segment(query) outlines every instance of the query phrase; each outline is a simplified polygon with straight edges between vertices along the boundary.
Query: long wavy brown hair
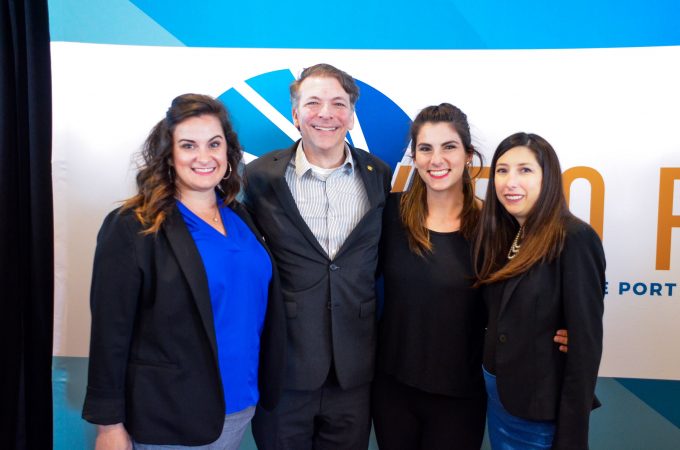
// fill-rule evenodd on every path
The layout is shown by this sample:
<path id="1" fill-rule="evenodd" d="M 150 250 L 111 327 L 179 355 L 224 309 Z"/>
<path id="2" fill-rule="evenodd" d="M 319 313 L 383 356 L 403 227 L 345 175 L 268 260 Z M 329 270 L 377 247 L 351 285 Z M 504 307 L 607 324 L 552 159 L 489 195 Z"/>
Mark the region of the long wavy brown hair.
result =
<path id="1" fill-rule="evenodd" d="M 520 132 L 507 137 L 499 144 L 492 158 L 485 203 L 481 216 L 473 247 L 473 260 L 479 285 L 497 282 L 514 277 L 528 270 L 539 262 L 549 262 L 558 257 L 563 248 L 567 222 L 572 216 L 568 209 L 563 189 L 561 169 L 558 158 L 552 146 L 543 138 L 535 134 Z M 508 151 L 517 147 L 527 147 L 534 155 L 542 170 L 541 191 L 535 204 L 525 219 L 520 252 L 512 259 L 507 259 L 508 252 L 520 227 L 516 219 L 505 209 L 497 198 L 495 186 L 495 172 L 498 159 Z"/>
<path id="2" fill-rule="evenodd" d="M 402 196 L 400 206 L 401 219 L 407 231 L 410 250 L 421 256 L 433 250 L 429 231 L 426 226 L 426 220 L 428 215 L 427 192 L 425 183 L 417 173 L 413 175 L 410 187 Z M 447 103 L 425 107 L 416 117 L 410 127 L 411 155 L 415 160 L 418 135 L 424 124 L 431 123 L 446 123 L 451 125 L 460 136 L 466 155 L 479 158 L 481 168 L 482 156 L 472 145 L 470 129 L 466 114 L 455 106 Z M 464 197 L 463 206 L 460 217 L 461 225 L 460 230 L 463 236 L 468 239 L 472 239 L 480 212 L 479 202 L 475 200 L 473 181 L 478 174 L 471 175 L 467 165 L 463 172 L 463 193 Z"/>
<path id="3" fill-rule="evenodd" d="M 241 187 L 241 178 L 238 170 L 243 154 L 239 141 L 230 121 L 225 107 L 221 102 L 207 95 L 195 94 L 183 94 L 173 100 L 164 118 L 153 127 L 144 144 L 140 156 L 141 162 L 136 176 L 137 194 L 125 201 L 120 211 L 132 210 L 144 229 L 143 233 L 148 234 L 157 233 L 174 206 L 177 189 L 175 182 L 176 176 L 172 163 L 173 149 L 173 134 L 178 124 L 190 118 L 205 115 L 215 116 L 221 123 L 227 145 L 227 159 L 231 168 L 229 178 L 221 180 L 217 187 L 224 205 L 230 204 L 239 192 Z"/>

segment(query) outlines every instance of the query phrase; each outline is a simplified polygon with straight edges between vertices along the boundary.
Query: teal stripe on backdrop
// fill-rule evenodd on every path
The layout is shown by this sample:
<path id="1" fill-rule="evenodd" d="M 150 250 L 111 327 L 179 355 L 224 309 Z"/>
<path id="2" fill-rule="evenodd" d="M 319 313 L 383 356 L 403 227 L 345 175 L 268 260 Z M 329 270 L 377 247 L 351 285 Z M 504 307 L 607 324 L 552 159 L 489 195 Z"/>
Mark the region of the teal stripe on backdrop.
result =
<path id="1" fill-rule="evenodd" d="M 348 0 L 341 3 L 323 3 L 301 0 L 294 2 L 229 2 L 221 0 L 190 2 L 182 0 L 49 0 L 52 41 L 148 45 L 182 45 L 200 47 L 371 49 L 540 49 L 633 47 L 680 45 L 680 2 L 673 0 L 646 1 L 642 0 L 615 0 L 555 2 L 521 0 L 509 1 L 435 0 L 419 4 L 405 0 L 393 0 L 389 3 Z"/>
<path id="2" fill-rule="evenodd" d="M 660 380 L 653 380 L 598 378 L 597 394 L 603 404 L 603 408 L 594 411 L 591 417 L 590 447 L 595 450 L 604 449 L 631 450 L 649 449 L 660 450 L 675 450 L 680 439 L 680 429 L 665 417 L 625 387 L 622 383 L 634 383 L 637 390 L 652 392 L 658 390 Z M 54 426 L 54 450 L 92 449 L 94 440 L 95 428 L 81 419 L 80 414 L 85 393 L 87 366 L 87 358 L 67 357 L 53 357 Z M 664 381 L 664 404 L 676 407 L 680 402 L 680 381 Z M 249 431 L 239 450 L 252 450 L 256 448 Z M 372 437 L 370 450 L 377 450 L 377 445 Z M 489 450 L 488 444 L 484 443 L 483 450 Z"/>
<path id="3" fill-rule="evenodd" d="M 84 401 L 87 382 L 87 367 L 88 359 L 80 357 L 53 357 L 52 375 L 53 391 L 53 406 L 54 410 L 53 417 L 53 450 L 92 449 L 96 433 L 95 427 L 81 419 L 81 411 Z"/>
<path id="4" fill-rule="evenodd" d="M 53 450 L 80 450 L 93 449 L 96 435 L 96 427 L 81 419 L 81 411 L 85 395 L 87 375 L 87 368 L 88 358 L 78 357 L 53 357 L 53 375 L 54 443 Z M 257 450 L 250 429 L 248 429 L 245 435 L 239 450 Z M 372 436 L 370 447 L 366 450 L 379 450 Z"/>
<path id="5" fill-rule="evenodd" d="M 616 380 L 638 398 L 656 411 L 680 429 L 680 405 L 677 401 L 680 400 L 680 382 L 667 380 L 646 380 L 622 378 L 617 378 Z M 678 445 L 680 448 L 680 436 L 678 436 Z"/>
<path id="6" fill-rule="evenodd" d="M 603 405 L 591 414 L 590 429 L 590 449 L 597 450 L 678 450 L 680 441 L 680 429 L 619 383 L 620 379 L 610 378 L 599 378 L 596 392 Z M 677 389 L 669 391 L 665 402 L 676 407 L 680 401 L 680 396 Z M 658 380 L 647 380 L 635 379 L 641 385 L 650 384 L 655 385 Z M 680 386 L 680 381 L 668 381 L 676 386 Z"/>

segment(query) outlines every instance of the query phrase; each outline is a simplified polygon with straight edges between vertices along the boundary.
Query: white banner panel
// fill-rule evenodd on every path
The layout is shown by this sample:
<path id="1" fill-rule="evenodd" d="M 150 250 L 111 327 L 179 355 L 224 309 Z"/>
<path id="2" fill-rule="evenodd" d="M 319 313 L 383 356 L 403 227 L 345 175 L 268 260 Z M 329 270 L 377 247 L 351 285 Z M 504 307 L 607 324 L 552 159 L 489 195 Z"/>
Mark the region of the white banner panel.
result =
<path id="1" fill-rule="evenodd" d="M 286 134 L 294 133 L 276 111 L 244 88 L 244 81 L 265 73 L 289 68 L 296 76 L 302 68 L 320 62 L 332 63 L 383 93 L 412 119 L 423 106 L 447 101 L 467 112 L 473 129 L 473 140 L 488 159 L 499 141 L 515 131 L 535 132 L 546 138 L 557 149 L 565 174 L 588 178 L 573 181 L 569 205 L 577 215 L 594 223 L 602 218 L 601 230 L 608 262 L 604 353 L 600 376 L 680 380 L 680 359 L 674 344 L 680 340 L 680 192 L 680 82 L 680 47 L 564 50 L 445 51 L 285 50 L 121 46 L 52 42 L 54 131 L 53 164 L 55 217 L 55 356 L 87 356 L 89 329 L 88 296 L 95 237 L 104 215 L 134 191 L 134 168 L 131 157 L 138 150 L 151 127 L 162 118 L 172 98 L 181 93 L 196 92 L 219 96 L 233 86 Z M 362 132 L 351 138 L 361 144 Z"/>

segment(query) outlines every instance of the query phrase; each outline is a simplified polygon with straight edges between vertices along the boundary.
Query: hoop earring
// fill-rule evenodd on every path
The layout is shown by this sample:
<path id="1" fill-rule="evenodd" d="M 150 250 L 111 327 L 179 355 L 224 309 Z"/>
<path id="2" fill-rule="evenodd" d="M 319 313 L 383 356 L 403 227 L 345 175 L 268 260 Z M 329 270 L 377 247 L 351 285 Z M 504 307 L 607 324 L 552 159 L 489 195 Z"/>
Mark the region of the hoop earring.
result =
<path id="1" fill-rule="evenodd" d="M 230 164 L 230 162 L 228 162 L 228 170 L 226 176 L 221 180 L 225 180 L 229 179 L 232 173 L 232 168 Z"/>

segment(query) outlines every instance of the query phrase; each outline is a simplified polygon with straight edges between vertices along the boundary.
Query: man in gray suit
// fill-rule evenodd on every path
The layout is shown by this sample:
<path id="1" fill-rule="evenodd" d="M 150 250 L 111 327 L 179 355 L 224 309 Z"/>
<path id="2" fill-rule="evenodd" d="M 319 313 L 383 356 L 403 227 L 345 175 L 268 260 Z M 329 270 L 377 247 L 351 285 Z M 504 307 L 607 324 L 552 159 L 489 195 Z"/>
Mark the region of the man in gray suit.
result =
<path id="1" fill-rule="evenodd" d="M 373 378 L 376 335 L 376 317 L 375 277 L 383 207 L 390 188 L 391 175 L 389 167 L 378 158 L 345 142 L 346 133 L 354 126 L 354 108 L 359 92 L 354 80 L 346 73 L 326 63 L 306 68 L 290 88 L 294 123 L 303 138 L 289 148 L 268 153 L 248 165 L 245 201 L 266 238 L 278 266 L 287 319 L 286 369 L 283 394 L 278 407 L 272 413 L 259 409 L 253 422 L 254 435 L 259 449 L 367 449 L 370 429 L 370 382 Z"/>

